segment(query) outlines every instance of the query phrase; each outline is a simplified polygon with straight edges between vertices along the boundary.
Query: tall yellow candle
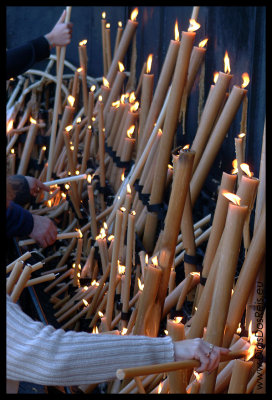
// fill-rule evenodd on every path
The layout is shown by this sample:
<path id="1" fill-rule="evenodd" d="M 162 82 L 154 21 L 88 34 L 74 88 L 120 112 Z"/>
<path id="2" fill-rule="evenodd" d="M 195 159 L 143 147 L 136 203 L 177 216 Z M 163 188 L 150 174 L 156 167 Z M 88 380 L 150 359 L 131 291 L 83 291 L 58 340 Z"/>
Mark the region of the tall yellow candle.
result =
<path id="1" fill-rule="evenodd" d="M 195 36 L 195 32 L 182 32 L 182 37 L 170 93 L 166 114 L 163 131 L 166 134 L 163 134 L 160 142 L 159 153 L 150 198 L 150 205 L 161 203 L 164 191 L 170 153 L 177 124 L 181 100 L 187 77 L 189 62 Z M 155 234 L 157 226 L 157 214 L 148 212 L 143 239 L 143 244 L 147 251 L 153 250 Z"/>
<path id="2" fill-rule="evenodd" d="M 238 360 L 234 360 L 234 364 L 233 368 L 230 382 L 228 390 L 228 394 L 241 393 L 246 393 L 247 383 L 248 385 L 250 371 L 252 367 L 253 363 L 249 361 L 247 362 L 237 359 Z"/>
<path id="3" fill-rule="evenodd" d="M 36 121 L 32 118 L 31 119 L 31 123 L 26 139 L 21 157 L 20 163 L 18 168 L 17 173 L 18 174 L 26 175 L 29 162 L 31 155 L 38 130 L 38 126 Z"/>

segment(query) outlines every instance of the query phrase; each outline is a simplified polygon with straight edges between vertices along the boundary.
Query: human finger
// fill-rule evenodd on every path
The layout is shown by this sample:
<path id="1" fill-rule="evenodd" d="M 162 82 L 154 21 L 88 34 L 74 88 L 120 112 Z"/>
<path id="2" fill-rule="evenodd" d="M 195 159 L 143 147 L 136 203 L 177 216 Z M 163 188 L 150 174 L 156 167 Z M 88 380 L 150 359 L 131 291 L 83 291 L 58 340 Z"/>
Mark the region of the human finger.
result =
<path id="1" fill-rule="evenodd" d="M 66 9 L 64 9 L 64 10 L 61 15 L 61 16 L 57 22 L 57 25 L 59 23 L 63 23 L 65 21 L 66 13 Z"/>

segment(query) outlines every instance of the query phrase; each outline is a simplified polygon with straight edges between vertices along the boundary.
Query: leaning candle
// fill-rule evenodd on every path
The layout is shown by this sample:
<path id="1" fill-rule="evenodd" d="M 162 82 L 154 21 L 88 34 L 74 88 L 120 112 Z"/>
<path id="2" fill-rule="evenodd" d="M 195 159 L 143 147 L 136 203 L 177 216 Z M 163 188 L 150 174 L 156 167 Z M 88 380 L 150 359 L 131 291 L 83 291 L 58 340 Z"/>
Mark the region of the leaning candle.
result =
<path id="1" fill-rule="evenodd" d="M 164 125 L 164 130 L 166 133 L 162 135 L 160 143 L 159 151 L 150 198 L 150 205 L 155 204 L 160 204 L 162 200 L 164 191 L 168 165 L 171 148 L 178 121 L 178 116 L 181 100 L 186 82 L 190 57 L 196 33 L 194 32 L 182 32 L 182 38 L 175 69 L 169 99 Z M 143 244 L 147 251 L 151 251 L 153 249 L 155 232 L 157 227 L 157 214 L 149 212 L 147 215 L 143 240 Z"/>
<path id="2" fill-rule="evenodd" d="M 228 390 L 228 393 L 246 393 L 247 383 L 248 385 L 250 371 L 252 367 L 253 363 L 254 362 L 246 362 L 238 359 L 234 361 L 234 365 L 233 367 L 232 374 Z"/>
<path id="3" fill-rule="evenodd" d="M 231 296 L 231 290 L 233 286 L 234 277 L 237 265 L 242 236 L 244 222 L 249 207 L 239 205 L 240 200 L 238 196 L 228 193 L 226 196 L 234 202 L 229 204 L 224 232 L 221 252 L 218 269 L 216 276 L 213 294 L 211 307 L 209 315 L 205 340 L 217 346 L 221 346 L 223 338 L 225 325 Z M 216 377 L 216 371 L 208 376 L 206 374 L 201 386 L 200 393 L 212 393 L 214 389 Z"/>
<path id="4" fill-rule="evenodd" d="M 87 40 L 85 39 L 80 42 L 78 47 L 80 63 L 81 71 L 80 70 L 82 87 L 84 110 L 85 116 L 87 116 L 88 112 L 88 94 L 87 89 L 88 91 L 87 84 L 87 61 L 86 46 Z"/>
<path id="5" fill-rule="evenodd" d="M 10 275 L 7 280 L 6 287 L 6 293 L 10 295 L 12 291 L 22 272 L 24 266 L 24 262 L 20 260 L 16 262 L 13 269 L 12 270 Z"/>
<path id="6" fill-rule="evenodd" d="M 239 108 L 243 98 L 247 91 L 237 86 L 233 86 L 230 94 L 222 112 L 213 130 L 209 140 L 201 158 L 197 167 L 193 175 L 190 187 L 191 191 L 192 205 L 194 205 L 211 167 L 218 152 L 220 148 L 234 118 Z"/>
<path id="7" fill-rule="evenodd" d="M 102 12 L 101 25 L 102 46 L 103 63 L 103 67 L 104 75 L 106 75 L 108 70 L 106 52 L 106 40 L 105 38 L 106 14 L 105 12 Z"/>
<path id="8" fill-rule="evenodd" d="M 72 175 L 67 177 L 51 181 L 46 181 L 42 183 L 47 186 L 51 186 L 63 184 L 84 179 L 87 179 L 88 175 L 86 174 L 82 174 L 80 175 L 76 175 L 72 176 Z"/>
<path id="9" fill-rule="evenodd" d="M 124 65 L 120 62 L 118 62 L 119 67 L 119 71 L 118 71 L 115 79 L 109 94 L 105 102 L 103 98 L 104 106 L 104 110 L 103 115 L 104 113 L 104 118 L 106 118 L 110 107 L 114 101 L 116 101 L 120 95 L 124 81 L 126 77 L 126 74 L 124 70 Z"/>
<path id="10" fill-rule="evenodd" d="M 106 51 L 107 65 L 109 71 L 109 69 L 112 61 L 111 46 L 111 36 L 110 23 L 106 23 L 105 28 L 105 37 Z"/>
<path id="11" fill-rule="evenodd" d="M 89 208 L 91 223 L 91 228 L 92 238 L 94 239 L 96 238 L 98 234 L 96 218 L 96 212 L 95 208 L 94 195 L 93 188 L 92 184 L 88 184 L 87 188 L 88 194 L 88 198 Z"/>
<path id="12" fill-rule="evenodd" d="M 113 56 L 115 56 L 117 50 L 122 36 L 123 30 L 122 22 L 120 21 L 118 21 L 117 35 L 116 36 L 115 44 Z"/>
<path id="13" fill-rule="evenodd" d="M 38 126 L 36 120 L 30 117 L 31 124 L 28 132 L 21 157 L 20 163 L 18 168 L 17 173 L 18 174 L 26 175 L 29 162 L 31 154 L 34 144 L 38 130 Z"/>
<path id="14" fill-rule="evenodd" d="M 118 67 L 118 61 L 122 62 L 124 58 L 132 38 L 133 38 L 135 32 L 138 25 L 138 23 L 136 19 L 138 13 L 138 9 L 135 9 L 131 14 L 131 19 L 128 20 L 121 39 L 117 50 L 115 54 L 110 67 L 107 74 L 107 80 L 109 81 L 110 85 L 112 85 L 116 75 Z"/>
<path id="15" fill-rule="evenodd" d="M 81 257 L 83 245 L 83 240 L 82 236 L 83 236 L 80 230 L 78 230 L 80 234 L 80 235 L 77 241 L 77 245 L 75 262 L 75 266 L 73 278 L 73 285 L 74 287 L 78 286 L 78 280 L 79 280 L 78 276 L 79 268 Z"/>
<path id="16" fill-rule="evenodd" d="M 12 293 L 11 294 L 11 300 L 15 303 L 17 302 L 25 286 L 31 275 L 32 271 L 32 267 L 29 265 L 25 265 L 25 266 L 16 284 L 13 289 Z"/>

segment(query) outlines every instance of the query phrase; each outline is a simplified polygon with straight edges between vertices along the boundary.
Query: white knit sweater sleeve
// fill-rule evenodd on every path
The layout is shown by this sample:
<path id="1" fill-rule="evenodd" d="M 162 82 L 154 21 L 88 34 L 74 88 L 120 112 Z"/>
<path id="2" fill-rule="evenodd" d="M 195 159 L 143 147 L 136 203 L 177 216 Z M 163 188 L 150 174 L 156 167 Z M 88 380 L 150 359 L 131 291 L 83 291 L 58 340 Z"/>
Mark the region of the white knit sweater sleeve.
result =
<path id="1" fill-rule="evenodd" d="M 170 337 L 154 338 L 143 336 L 130 335 L 126 336 L 93 334 L 84 332 L 66 331 L 33 320 L 21 310 L 18 304 L 14 304 L 7 294 L 7 342 L 6 363 L 7 379 L 29 382 L 48 386 L 52 385 L 67 386 L 103 382 L 116 378 L 116 369 L 169 362 L 174 361 L 174 346 Z"/>

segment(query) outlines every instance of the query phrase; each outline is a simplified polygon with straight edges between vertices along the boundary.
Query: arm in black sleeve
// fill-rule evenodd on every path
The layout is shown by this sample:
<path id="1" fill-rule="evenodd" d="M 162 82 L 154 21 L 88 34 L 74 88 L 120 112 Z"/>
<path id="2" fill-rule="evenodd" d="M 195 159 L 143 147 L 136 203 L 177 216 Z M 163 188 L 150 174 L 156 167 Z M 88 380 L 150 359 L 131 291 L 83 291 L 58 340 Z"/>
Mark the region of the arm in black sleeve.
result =
<path id="1" fill-rule="evenodd" d="M 24 205 L 31 201 L 31 197 L 29 185 L 27 179 L 22 175 L 19 174 L 15 175 L 11 175 L 7 177 L 7 182 L 11 185 L 13 192 L 14 196 L 13 201 L 18 204 L 23 206 Z"/>
<path id="2" fill-rule="evenodd" d="M 22 45 L 6 51 L 6 79 L 10 79 L 11 77 L 15 77 L 23 73 L 32 67 L 35 63 L 47 58 L 50 56 L 50 46 L 48 41 L 43 35 L 37 38 L 28 42 Z"/>
<path id="3" fill-rule="evenodd" d="M 15 236 L 23 236 L 28 235 L 32 232 L 34 224 L 33 217 L 30 212 L 19 205 L 11 201 L 6 211 L 6 234 L 8 238 Z"/>

